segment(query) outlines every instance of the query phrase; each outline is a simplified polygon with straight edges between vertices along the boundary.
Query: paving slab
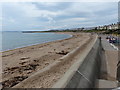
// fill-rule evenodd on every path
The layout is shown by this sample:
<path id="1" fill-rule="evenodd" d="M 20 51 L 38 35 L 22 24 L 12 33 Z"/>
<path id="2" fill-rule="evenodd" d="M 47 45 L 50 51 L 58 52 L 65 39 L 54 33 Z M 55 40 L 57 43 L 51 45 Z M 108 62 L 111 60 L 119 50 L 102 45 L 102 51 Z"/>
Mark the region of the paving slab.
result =
<path id="1" fill-rule="evenodd" d="M 116 88 L 117 86 L 117 81 L 104 80 L 100 79 L 99 78 L 97 85 L 97 87 L 102 88 Z M 99 90 L 99 89 L 98 88 L 98 90 Z"/>
<path id="2" fill-rule="evenodd" d="M 98 88 L 116 88 L 117 87 L 117 83 L 116 76 L 117 70 L 118 56 L 118 50 L 113 46 L 115 45 L 110 45 L 112 44 L 108 42 L 105 35 L 103 36 L 101 36 L 101 40 L 103 40 L 101 42 L 104 50 L 105 52 L 105 56 L 106 68 L 107 72 L 106 70 L 107 75 L 105 79 L 99 79 L 97 85 Z M 105 80 L 106 79 L 108 80 Z"/>

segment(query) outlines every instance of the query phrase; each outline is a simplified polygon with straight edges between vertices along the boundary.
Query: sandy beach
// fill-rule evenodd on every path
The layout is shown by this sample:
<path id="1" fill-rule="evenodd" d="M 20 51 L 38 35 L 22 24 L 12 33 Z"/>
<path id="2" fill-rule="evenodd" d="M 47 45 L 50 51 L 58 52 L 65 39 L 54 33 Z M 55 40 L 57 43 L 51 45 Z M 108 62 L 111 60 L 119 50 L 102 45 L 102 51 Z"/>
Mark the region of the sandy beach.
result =
<path id="1" fill-rule="evenodd" d="M 28 82 L 30 83 L 23 86 L 17 84 L 23 81 L 33 75 L 39 71 L 41 71 L 47 67 L 48 67 L 57 61 L 59 61 L 60 58 L 63 57 L 78 47 L 84 47 L 85 44 L 90 42 L 94 36 L 90 34 L 86 33 L 69 33 L 71 32 L 65 34 L 69 34 L 73 35 L 72 37 L 67 39 L 61 40 L 59 40 L 42 44 L 35 45 L 22 48 L 20 48 L 8 51 L 2 52 L 2 71 L 3 69 L 2 76 L 2 81 L 3 87 L 9 87 L 30 88 L 49 88 L 51 87 L 59 80 L 75 61 L 75 59 L 67 60 L 68 61 L 63 60 L 60 64 L 56 64 L 56 67 L 51 69 L 50 71 L 44 72 L 39 77 L 39 84 L 36 83 L 38 78 L 35 78 L 34 81 Z M 82 52 L 82 49 L 81 50 Z M 53 73 L 50 73 L 51 72 Z"/>

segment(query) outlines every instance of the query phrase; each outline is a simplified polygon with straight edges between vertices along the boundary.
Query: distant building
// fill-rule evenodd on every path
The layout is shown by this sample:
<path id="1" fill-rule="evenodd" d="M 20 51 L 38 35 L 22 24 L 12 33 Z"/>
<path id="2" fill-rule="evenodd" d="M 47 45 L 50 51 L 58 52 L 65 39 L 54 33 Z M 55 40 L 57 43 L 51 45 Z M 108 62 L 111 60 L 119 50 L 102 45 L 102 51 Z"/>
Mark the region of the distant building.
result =
<path id="1" fill-rule="evenodd" d="M 118 29 L 118 24 L 110 24 L 112 25 L 108 25 L 108 30 L 114 30 Z"/>
<path id="2" fill-rule="evenodd" d="M 113 29 L 116 29 L 114 30 L 118 29 L 118 24 L 114 24 Z"/>
<path id="3" fill-rule="evenodd" d="M 97 27 L 97 30 L 114 30 L 118 29 L 118 23 L 116 24 L 112 24 L 108 25 L 100 26 Z"/>
<path id="4" fill-rule="evenodd" d="M 97 30 L 103 30 L 105 28 L 103 26 L 99 26 L 98 28 L 97 26 Z"/>
<path id="5" fill-rule="evenodd" d="M 107 28 L 107 30 L 111 30 L 112 29 L 112 25 L 108 25 Z"/>
<path id="6" fill-rule="evenodd" d="M 106 30 L 107 30 L 107 25 L 103 26 L 103 29 Z"/>

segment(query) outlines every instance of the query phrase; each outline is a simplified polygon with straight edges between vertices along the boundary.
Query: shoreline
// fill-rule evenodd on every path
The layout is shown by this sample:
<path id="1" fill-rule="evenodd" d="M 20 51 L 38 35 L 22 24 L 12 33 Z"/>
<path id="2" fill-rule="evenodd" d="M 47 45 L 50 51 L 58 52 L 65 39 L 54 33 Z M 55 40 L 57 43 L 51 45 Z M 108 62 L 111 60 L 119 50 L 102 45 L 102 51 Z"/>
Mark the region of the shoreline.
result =
<path id="1" fill-rule="evenodd" d="M 16 48 L 3 51 L 0 51 L 0 53 L 12 51 L 18 49 L 26 48 L 29 47 L 38 45 L 47 43 L 56 41 L 63 40 L 65 40 L 63 39 L 57 39 L 59 40 L 47 41 L 49 42 L 40 43 L 36 44 L 38 43 L 25 46 L 19 47 Z M 64 32 L 51 32 L 49 33 L 60 34 L 71 35 L 67 38 L 64 38 L 67 39 L 72 38 L 74 36 L 71 34 L 67 34 L 69 33 L 65 34 Z M 42 32 L 40 33 L 44 33 L 46 32 Z"/>
<path id="2" fill-rule="evenodd" d="M 21 82 L 22 81 L 26 80 L 26 78 L 28 78 L 35 73 L 37 73 L 39 71 L 43 70 L 43 69 L 48 67 L 55 62 L 59 61 L 59 59 L 70 53 L 72 51 L 78 47 L 84 47 L 83 45 L 92 37 L 94 37 L 91 34 L 87 33 L 69 33 L 67 34 L 72 34 L 73 36 L 69 38 L 55 41 L 42 44 L 35 45 L 22 48 L 13 50 L 11 51 L 3 52 L 2 55 L 2 65 L 3 71 L 2 75 L 3 85 L 5 87 L 12 87 Z M 70 61 L 67 60 L 68 64 L 66 67 L 66 65 L 63 67 L 62 63 L 59 67 L 62 68 L 66 68 L 65 70 L 68 69 L 68 65 L 70 67 L 72 63 L 70 64 L 69 65 Z M 54 77 L 54 74 L 52 74 L 53 77 L 49 77 L 48 80 L 53 78 Z M 41 82 L 45 83 L 47 79 L 46 79 Z M 64 69 L 61 70 L 62 73 L 65 72 Z M 71 61 L 74 63 L 75 61 L 76 60 Z M 61 76 L 61 73 L 59 73 L 59 76 Z M 44 87 L 50 87 L 45 85 Z M 55 78 L 57 78 L 56 76 Z M 37 86 L 36 87 L 37 89 Z"/>

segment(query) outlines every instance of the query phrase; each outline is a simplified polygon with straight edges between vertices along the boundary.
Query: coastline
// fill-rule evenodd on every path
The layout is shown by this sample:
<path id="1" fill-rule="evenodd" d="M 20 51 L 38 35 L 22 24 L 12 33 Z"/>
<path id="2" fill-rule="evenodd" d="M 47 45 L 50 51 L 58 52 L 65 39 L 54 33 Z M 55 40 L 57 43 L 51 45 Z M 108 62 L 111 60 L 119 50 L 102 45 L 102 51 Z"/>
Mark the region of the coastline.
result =
<path id="1" fill-rule="evenodd" d="M 58 40 L 42 44 L 40 44 L 29 46 L 28 47 L 18 48 L 13 50 L 2 52 L 2 58 L 3 66 L 2 64 L 3 71 L 2 75 L 3 85 L 5 87 L 12 87 L 29 77 L 33 74 L 45 68 L 50 66 L 52 64 L 57 61 L 61 58 L 63 57 L 78 47 L 80 47 L 90 40 L 91 34 L 85 33 L 64 33 L 67 34 L 72 34 L 73 36 L 69 38 L 61 40 Z M 45 87 L 50 87 L 48 86 L 42 86 Z M 72 64 L 69 64 L 69 68 L 70 66 Z M 63 71 L 62 73 L 66 71 L 62 70 Z M 62 65 L 59 66 L 62 67 Z M 66 69 L 68 66 L 66 67 L 65 65 Z M 62 34 L 64 34 L 63 32 Z M 68 62 L 70 62 L 69 60 Z M 61 76 L 60 74 L 59 76 Z"/>
<path id="2" fill-rule="evenodd" d="M 1 53 L 5 52 L 14 51 L 12 50 L 20 49 L 28 47 L 34 46 L 47 43 L 56 41 L 63 40 L 65 40 L 63 39 L 57 39 L 59 40 L 55 40 L 46 42 L 33 44 L 20 47 L 19 47 L 12 49 L 5 50 L 1 51 L 0 52 L 3 52 Z M 73 35 L 67 33 L 67 34 L 66 33 L 58 32 L 51 32 L 49 33 L 60 34 L 70 35 L 68 38 L 64 38 L 67 39 L 73 37 Z M 47 33 L 45 32 L 41 32 L 42 33 Z M 40 33 L 40 32 L 39 32 L 39 33 Z"/>

